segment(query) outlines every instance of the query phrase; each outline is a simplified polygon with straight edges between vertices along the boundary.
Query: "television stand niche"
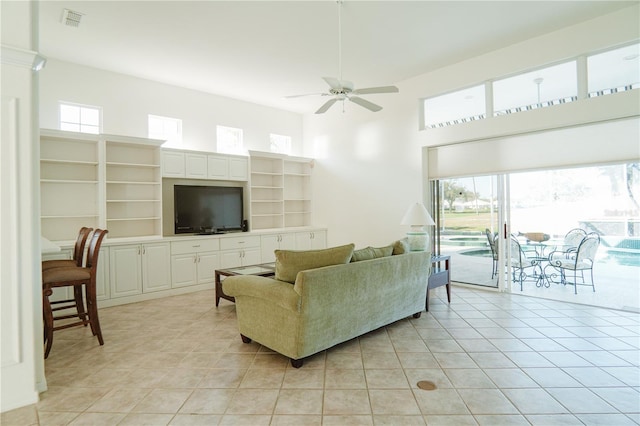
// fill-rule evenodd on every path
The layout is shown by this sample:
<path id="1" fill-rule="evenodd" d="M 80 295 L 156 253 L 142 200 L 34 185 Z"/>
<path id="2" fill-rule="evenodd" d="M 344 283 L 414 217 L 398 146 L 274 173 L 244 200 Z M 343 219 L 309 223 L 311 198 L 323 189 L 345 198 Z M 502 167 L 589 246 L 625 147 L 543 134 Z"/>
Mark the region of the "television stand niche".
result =
<path id="1" fill-rule="evenodd" d="M 431 260 L 432 262 L 432 269 L 428 281 L 428 285 L 425 304 L 426 311 L 429 311 L 429 290 L 445 285 L 446 286 L 447 298 L 449 304 L 451 301 L 451 288 L 450 265 L 450 256 L 446 255 L 434 255 Z"/>

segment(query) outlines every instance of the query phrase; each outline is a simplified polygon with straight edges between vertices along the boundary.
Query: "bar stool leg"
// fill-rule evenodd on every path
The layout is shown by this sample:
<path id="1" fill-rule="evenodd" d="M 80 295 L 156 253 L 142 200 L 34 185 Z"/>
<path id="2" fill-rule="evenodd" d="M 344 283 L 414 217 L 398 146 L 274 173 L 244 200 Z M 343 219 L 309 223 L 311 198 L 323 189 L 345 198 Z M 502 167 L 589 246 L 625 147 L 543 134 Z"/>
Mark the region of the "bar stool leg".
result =
<path id="1" fill-rule="evenodd" d="M 87 303 L 89 319 L 93 335 L 97 336 L 100 345 L 104 345 L 104 341 L 102 336 L 100 324 L 98 316 L 97 302 L 96 289 L 95 282 L 91 282 L 86 284 Z"/>
<path id="2" fill-rule="evenodd" d="M 45 349 L 44 358 L 46 359 L 49 355 L 52 346 L 53 336 L 53 313 L 49 299 L 53 292 L 50 287 L 45 286 L 43 290 L 43 307 L 44 329 L 44 333 L 46 345 Z"/>

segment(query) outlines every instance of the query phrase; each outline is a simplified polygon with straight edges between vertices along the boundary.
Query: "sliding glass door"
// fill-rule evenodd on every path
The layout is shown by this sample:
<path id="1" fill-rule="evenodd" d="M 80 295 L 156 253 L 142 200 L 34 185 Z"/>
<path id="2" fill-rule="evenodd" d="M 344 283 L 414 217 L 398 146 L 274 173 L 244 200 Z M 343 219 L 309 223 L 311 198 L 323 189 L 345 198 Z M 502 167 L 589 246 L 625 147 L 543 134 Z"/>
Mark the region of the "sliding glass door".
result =
<path id="1" fill-rule="evenodd" d="M 529 235 L 539 235 L 549 240 L 538 246 L 546 250 L 542 257 L 548 257 L 550 250 L 562 248 L 564 236 L 571 230 L 578 228 L 587 233 L 596 233 L 600 241 L 593 260 L 593 280 L 595 291 L 591 286 L 591 269 L 579 275 L 577 288 L 569 284 L 573 279 L 567 279 L 567 284 L 559 283 L 558 276 L 546 281 L 544 286 L 537 286 L 529 280 L 524 283 L 522 293 L 540 297 L 636 311 L 640 311 L 640 163 L 624 163 L 620 164 L 515 173 L 510 174 L 510 228 L 512 233 L 526 243 Z M 548 274 L 559 273 L 543 261 L 542 266 Z"/>
<path id="2" fill-rule="evenodd" d="M 549 299 L 570 301 L 627 310 L 640 311 L 640 162 L 513 173 L 504 175 L 482 176 L 435 180 L 431 181 L 432 205 L 437 228 L 434 238 L 435 252 L 452 256 L 452 280 L 457 282 L 504 289 L 510 291 Z M 580 228 L 586 233 L 596 233 L 601 239 L 592 264 L 595 292 L 591 286 L 574 286 L 557 278 L 560 272 L 549 266 L 548 256 L 551 252 L 562 248 L 565 235 L 574 228 Z M 519 282 L 512 283 L 514 272 L 508 269 L 511 265 L 510 245 L 505 238 L 498 238 L 499 256 L 496 275 L 490 238 L 496 233 L 512 236 L 519 241 L 523 248 L 539 259 L 539 267 L 526 272 L 521 291 Z M 585 282 L 590 284 L 591 269 L 585 272 Z"/>
<path id="3" fill-rule="evenodd" d="M 437 253 L 451 256 L 453 281 L 489 287 L 498 287 L 498 273 L 496 251 L 492 244 L 501 222 L 499 211 L 501 203 L 498 196 L 498 188 L 499 176 L 479 176 L 453 179 L 444 179 L 431 182 L 435 201 L 433 208 L 437 228 L 435 241 Z"/>

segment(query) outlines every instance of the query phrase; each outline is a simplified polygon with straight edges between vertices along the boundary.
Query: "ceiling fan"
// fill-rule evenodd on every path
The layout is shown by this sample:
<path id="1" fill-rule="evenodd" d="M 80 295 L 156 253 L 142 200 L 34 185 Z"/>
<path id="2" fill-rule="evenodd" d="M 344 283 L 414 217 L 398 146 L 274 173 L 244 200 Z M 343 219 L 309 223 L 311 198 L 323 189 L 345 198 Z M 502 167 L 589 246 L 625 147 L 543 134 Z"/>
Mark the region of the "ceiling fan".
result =
<path id="1" fill-rule="evenodd" d="M 342 37 L 341 24 L 341 14 L 342 0 L 337 0 L 338 6 L 338 42 L 339 78 L 327 77 L 322 77 L 329 86 L 329 90 L 326 92 L 288 96 L 285 98 L 292 98 L 308 96 L 331 96 L 331 98 L 322 105 L 314 114 L 320 114 L 325 113 L 335 102 L 348 100 L 369 110 L 375 112 L 380 111 L 383 107 L 355 95 L 359 95 L 389 93 L 396 93 L 400 90 L 395 86 L 390 86 L 374 87 L 359 89 L 354 89 L 353 83 L 342 79 L 342 45 L 341 41 Z"/>

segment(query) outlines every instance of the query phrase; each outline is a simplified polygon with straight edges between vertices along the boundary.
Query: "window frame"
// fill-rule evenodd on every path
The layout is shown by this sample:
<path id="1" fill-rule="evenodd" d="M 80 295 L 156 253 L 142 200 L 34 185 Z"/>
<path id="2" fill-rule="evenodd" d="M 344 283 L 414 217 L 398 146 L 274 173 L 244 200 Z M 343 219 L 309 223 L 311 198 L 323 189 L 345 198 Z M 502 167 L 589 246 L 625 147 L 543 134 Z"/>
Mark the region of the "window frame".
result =
<path id="1" fill-rule="evenodd" d="M 67 131 L 90 134 L 98 134 L 102 133 L 103 125 L 103 110 L 101 106 L 90 105 L 64 101 L 58 101 L 58 127 L 60 130 Z M 63 121 L 62 112 L 63 107 L 77 108 L 79 113 L 79 122 Z M 82 117 L 82 110 L 92 110 L 98 113 L 98 124 L 96 125 L 83 122 Z M 77 126 L 77 129 L 65 129 L 64 124 Z M 97 130 L 89 132 L 84 130 L 84 128 L 89 128 Z"/>

